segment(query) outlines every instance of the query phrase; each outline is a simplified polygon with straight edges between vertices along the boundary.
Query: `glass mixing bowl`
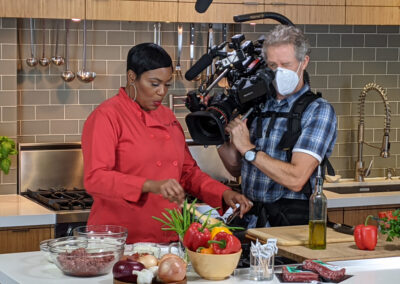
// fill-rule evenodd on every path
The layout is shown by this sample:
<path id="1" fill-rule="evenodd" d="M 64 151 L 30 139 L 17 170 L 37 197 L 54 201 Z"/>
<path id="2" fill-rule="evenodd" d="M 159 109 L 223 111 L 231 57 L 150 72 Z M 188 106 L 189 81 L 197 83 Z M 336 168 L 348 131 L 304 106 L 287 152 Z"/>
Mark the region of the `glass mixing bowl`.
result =
<path id="1" fill-rule="evenodd" d="M 48 243 L 49 251 L 52 260 L 61 271 L 68 275 L 84 277 L 96 276 L 106 274 L 110 272 L 114 264 L 122 257 L 124 252 L 125 242 L 119 239 L 109 239 L 90 238 L 79 236 L 72 236 L 70 237 L 62 237 Z"/>

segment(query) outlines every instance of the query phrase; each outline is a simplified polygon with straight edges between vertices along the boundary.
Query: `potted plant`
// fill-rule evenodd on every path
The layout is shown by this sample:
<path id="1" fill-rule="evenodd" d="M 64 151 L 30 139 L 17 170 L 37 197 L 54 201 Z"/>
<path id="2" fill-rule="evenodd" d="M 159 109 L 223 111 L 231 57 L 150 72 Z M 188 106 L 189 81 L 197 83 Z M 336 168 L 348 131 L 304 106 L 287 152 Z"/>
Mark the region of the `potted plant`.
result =
<path id="1" fill-rule="evenodd" d="M 400 238 L 400 209 L 394 210 L 396 211 L 379 212 L 379 217 L 380 221 L 379 224 L 380 230 L 382 234 L 387 235 L 387 237 L 386 241 L 393 241 L 394 238 Z"/>
<path id="2" fill-rule="evenodd" d="M 0 136 L 0 170 L 4 172 L 4 174 L 8 174 L 11 164 L 11 160 L 9 156 L 12 155 L 16 155 L 18 152 L 15 147 L 15 142 L 11 139 L 5 136 Z"/>

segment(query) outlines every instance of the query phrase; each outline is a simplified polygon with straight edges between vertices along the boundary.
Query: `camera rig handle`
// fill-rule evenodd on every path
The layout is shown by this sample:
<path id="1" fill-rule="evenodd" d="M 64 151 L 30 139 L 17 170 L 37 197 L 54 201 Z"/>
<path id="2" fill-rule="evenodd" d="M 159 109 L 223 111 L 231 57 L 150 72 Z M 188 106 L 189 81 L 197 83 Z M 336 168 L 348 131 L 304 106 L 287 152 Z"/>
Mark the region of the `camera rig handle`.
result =
<path id="1" fill-rule="evenodd" d="M 295 26 L 289 19 L 282 15 L 278 13 L 270 12 L 261 12 L 257 13 L 254 13 L 239 15 L 233 17 L 234 22 L 242 22 L 258 20 L 265 19 L 267 18 L 275 20 L 282 24 L 286 25 Z"/>

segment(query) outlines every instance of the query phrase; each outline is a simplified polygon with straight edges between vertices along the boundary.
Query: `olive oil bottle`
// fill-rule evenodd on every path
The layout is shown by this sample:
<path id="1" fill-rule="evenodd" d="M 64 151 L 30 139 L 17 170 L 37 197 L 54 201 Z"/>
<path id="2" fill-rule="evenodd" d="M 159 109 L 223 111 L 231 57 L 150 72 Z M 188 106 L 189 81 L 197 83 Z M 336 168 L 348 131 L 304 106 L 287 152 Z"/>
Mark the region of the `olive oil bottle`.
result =
<path id="1" fill-rule="evenodd" d="M 323 179 L 321 173 L 321 167 L 319 164 L 318 169 L 318 173 L 316 179 L 316 185 L 313 193 L 310 198 L 309 203 L 309 247 L 312 249 L 326 249 L 326 241 L 327 219 L 327 199 L 322 190 L 323 186 Z"/>

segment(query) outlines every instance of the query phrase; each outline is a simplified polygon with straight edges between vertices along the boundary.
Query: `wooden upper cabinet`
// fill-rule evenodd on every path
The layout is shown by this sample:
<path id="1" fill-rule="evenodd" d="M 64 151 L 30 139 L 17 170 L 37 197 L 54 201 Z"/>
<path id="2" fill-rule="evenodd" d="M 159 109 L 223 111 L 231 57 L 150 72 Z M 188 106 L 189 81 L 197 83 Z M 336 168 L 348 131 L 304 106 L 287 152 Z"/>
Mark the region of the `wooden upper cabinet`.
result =
<path id="1" fill-rule="evenodd" d="M 196 0 L 179 0 L 178 15 L 178 22 L 188 22 L 211 23 L 234 23 L 233 16 L 237 15 L 253 13 L 260 12 L 264 12 L 264 0 L 214 0 L 208 8 L 205 13 L 199 13 L 195 10 L 195 6 Z"/>
<path id="2" fill-rule="evenodd" d="M 102 20 L 139 21 L 149 21 L 172 22 L 177 22 L 178 0 L 159 0 L 155 1 L 145 0 L 87 0 L 87 19 Z"/>
<path id="3" fill-rule="evenodd" d="M 383 1 L 369 0 L 347 0 L 346 13 L 346 24 L 351 25 L 400 25 L 400 0 L 387 0 Z"/>
<path id="4" fill-rule="evenodd" d="M 84 6 L 85 0 L 14 0 L 0 0 L 0 17 L 19 18 L 57 18 L 61 19 L 76 18 L 84 18 Z"/>
<path id="5" fill-rule="evenodd" d="M 290 19 L 295 24 L 318 24 L 322 25 L 329 24 L 341 25 L 345 24 L 345 0 L 281 0 L 277 1 L 271 0 L 265 0 L 265 11 L 279 13 Z M 269 20 L 264 23 L 276 23 L 276 22 Z"/>

